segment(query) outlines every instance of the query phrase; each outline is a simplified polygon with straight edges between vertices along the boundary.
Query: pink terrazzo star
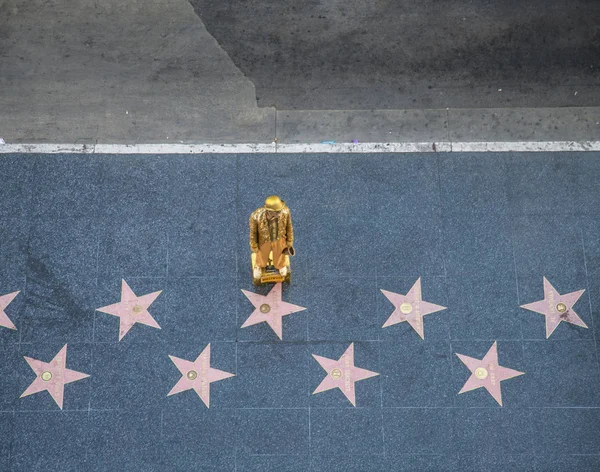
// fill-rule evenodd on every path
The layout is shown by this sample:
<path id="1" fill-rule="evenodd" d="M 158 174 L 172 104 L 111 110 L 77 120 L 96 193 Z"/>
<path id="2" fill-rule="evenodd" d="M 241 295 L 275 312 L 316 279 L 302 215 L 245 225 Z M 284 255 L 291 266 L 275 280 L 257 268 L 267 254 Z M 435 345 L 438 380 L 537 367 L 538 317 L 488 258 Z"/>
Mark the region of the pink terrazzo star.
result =
<path id="1" fill-rule="evenodd" d="M 168 396 L 192 389 L 194 390 L 204 403 L 206 407 L 210 407 L 210 383 L 236 376 L 234 374 L 226 372 L 210 367 L 210 345 L 209 343 L 194 362 L 178 358 L 173 356 L 169 356 L 183 376 L 181 378 L 168 394 Z"/>
<path id="2" fill-rule="evenodd" d="M 545 316 L 546 326 L 546 338 L 548 338 L 562 321 L 576 325 L 585 328 L 589 328 L 572 308 L 583 294 L 585 290 L 581 290 L 561 295 L 544 276 L 543 280 L 544 290 L 544 299 L 539 301 L 520 306 L 525 309 L 539 313 Z"/>
<path id="3" fill-rule="evenodd" d="M 121 301 L 117 303 L 97 309 L 96 311 L 106 313 L 120 318 L 120 323 L 119 342 L 128 333 L 135 323 L 139 323 L 159 329 L 161 328 L 147 310 L 150 306 L 163 291 L 159 291 L 137 297 L 132 290 L 123 279 L 122 284 Z"/>
<path id="4" fill-rule="evenodd" d="M 373 377 L 380 374 L 354 366 L 354 343 L 351 343 L 339 360 L 333 360 L 313 354 L 315 359 L 327 373 L 327 375 L 313 393 L 314 394 L 329 390 L 338 387 L 351 403 L 356 407 L 355 388 L 355 382 Z"/>
<path id="5" fill-rule="evenodd" d="M 381 291 L 395 307 L 395 310 L 384 324 L 383 328 L 402 322 L 408 322 L 423 340 L 424 338 L 424 333 L 423 316 L 446 309 L 446 307 L 427 302 L 422 300 L 421 285 L 421 278 L 418 279 L 407 294 L 403 295 L 383 290 Z"/>
<path id="6" fill-rule="evenodd" d="M 12 301 L 20 292 L 19 290 L 15 292 L 0 296 L 0 327 L 3 327 L 11 329 L 16 330 L 15 326 L 4 311 L 7 307 Z"/>
<path id="7" fill-rule="evenodd" d="M 22 393 L 21 398 L 46 390 L 47 390 L 62 411 L 63 406 L 64 390 L 65 384 L 71 383 L 89 377 L 89 375 L 72 370 L 66 368 L 67 344 L 65 344 L 55 357 L 49 363 L 23 356 L 37 376 L 33 383 Z"/>
<path id="8" fill-rule="evenodd" d="M 500 382 L 504 380 L 510 379 L 524 374 L 525 373 L 504 367 L 498 365 L 497 341 L 492 346 L 482 360 L 477 359 L 460 354 L 456 354 L 462 362 L 468 367 L 472 374 L 458 394 L 461 394 L 482 387 L 486 389 L 498 403 L 502 406 L 501 386 Z"/>
<path id="9" fill-rule="evenodd" d="M 282 317 L 288 315 L 307 309 L 306 308 L 282 301 L 282 283 L 276 283 L 269 293 L 265 296 L 244 290 L 241 290 L 244 294 L 255 307 L 255 309 L 248 319 L 243 323 L 242 328 L 265 322 L 271 327 L 281 341 L 282 339 Z"/>

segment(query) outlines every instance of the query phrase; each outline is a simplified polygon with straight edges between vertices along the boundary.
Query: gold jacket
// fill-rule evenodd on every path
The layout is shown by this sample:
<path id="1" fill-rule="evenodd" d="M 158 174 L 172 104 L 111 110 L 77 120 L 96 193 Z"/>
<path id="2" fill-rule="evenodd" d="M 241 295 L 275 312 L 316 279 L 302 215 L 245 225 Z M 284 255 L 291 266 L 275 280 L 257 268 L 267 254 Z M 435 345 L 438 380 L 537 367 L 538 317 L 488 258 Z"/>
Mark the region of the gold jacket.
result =
<path id="1" fill-rule="evenodd" d="M 255 252 L 259 250 L 259 246 L 266 242 L 270 241 L 269 225 L 266 216 L 267 208 L 261 207 L 254 211 L 251 215 L 249 220 L 250 234 L 250 246 L 252 251 Z M 284 203 L 283 209 L 278 214 L 278 232 L 277 239 L 285 239 L 288 247 L 293 246 L 294 235 L 290 210 Z"/>

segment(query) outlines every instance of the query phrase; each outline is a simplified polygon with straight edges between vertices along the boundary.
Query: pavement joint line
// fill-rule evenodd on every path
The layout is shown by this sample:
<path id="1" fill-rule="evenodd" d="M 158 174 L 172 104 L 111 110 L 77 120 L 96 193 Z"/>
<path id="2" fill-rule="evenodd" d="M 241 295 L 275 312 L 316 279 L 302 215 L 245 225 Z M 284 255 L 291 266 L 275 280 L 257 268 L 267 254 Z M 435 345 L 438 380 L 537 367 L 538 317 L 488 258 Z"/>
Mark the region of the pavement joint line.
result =
<path id="1" fill-rule="evenodd" d="M 36 144 L 8 144 L 0 145 L 0 154 L 160 154 L 246 154 L 269 153 L 287 154 L 310 153 L 328 154 L 351 153 L 443 153 L 472 152 L 476 153 L 497 152 L 553 152 L 570 151 L 575 152 L 600 151 L 600 141 L 552 141 L 452 142 L 438 142 L 358 143 L 337 143 L 333 144 L 311 143 L 281 143 L 211 144 L 100 144 L 93 145 L 40 143 Z"/>

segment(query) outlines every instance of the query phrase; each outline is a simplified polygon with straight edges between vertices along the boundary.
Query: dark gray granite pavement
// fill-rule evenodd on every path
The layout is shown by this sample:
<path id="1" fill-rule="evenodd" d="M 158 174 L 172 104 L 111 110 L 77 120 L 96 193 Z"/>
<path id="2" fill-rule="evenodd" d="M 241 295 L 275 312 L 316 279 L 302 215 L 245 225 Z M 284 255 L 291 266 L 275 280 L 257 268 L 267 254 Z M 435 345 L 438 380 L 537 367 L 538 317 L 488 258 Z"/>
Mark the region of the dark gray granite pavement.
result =
<path id="1" fill-rule="evenodd" d="M 0 329 L 0 470 L 13 471 L 346 471 L 596 471 L 600 462 L 600 371 L 598 345 L 600 341 L 600 155 L 596 153 L 503 153 L 495 154 L 263 155 L 55 155 L 1 155 L 0 294 L 23 291 L 6 310 L 19 330 Z M 283 319 L 283 342 L 264 324 L 240 328 L 253 309 L 239 289 L 266 292 L 251 286 L 247 224 L 249 214 L 271 193 L 281 194 L 292 210 L 297 237 L 292 286 L 284 287 L 284 299 L 308 309 Z M 91 376 L 66 386 L 63 412 L 46 392 L 18 399 L 34 377 L 23 356 L 49 361 L 65 342 L 69 345 L 67 367 Z M 211 342 L 211 366 L 237 375 L 211 385 L 211 409 L 207 409 L 192 391 L 166 397 L 180 375 L 167 355 L 193 360 Z M 544 317 L 518 307 L 542 298 L 542 276 L 547 276 L 560 292 L 587 289 L 575 307 L 589 330 L 562 322 L 550 339 L 545 339 Z M 470 374 L 454 353 L 481 358 L 497 340 L 500 364 L 526 373 L 502 383 L 503 408 L 483 389 L 457 395 Z M 356 384 L 357 408 L 353 408 L 338 389 L 311 395 L 325 374 L 310 354 L 336 359 L 354 342 L 356 365 L 381 374 Z M 94 309 L 117 301 L 123 277 L 137 294 L 164 290 L 150 309 L 162 330 L 138 324 L 118 343 L 118 320 Z M 424 299 L 449 308 L 425 317 L 425 341 L 405 323 L 380 329 L 393 308 L 378 289 L 406 293 L 420 275 Z"/>

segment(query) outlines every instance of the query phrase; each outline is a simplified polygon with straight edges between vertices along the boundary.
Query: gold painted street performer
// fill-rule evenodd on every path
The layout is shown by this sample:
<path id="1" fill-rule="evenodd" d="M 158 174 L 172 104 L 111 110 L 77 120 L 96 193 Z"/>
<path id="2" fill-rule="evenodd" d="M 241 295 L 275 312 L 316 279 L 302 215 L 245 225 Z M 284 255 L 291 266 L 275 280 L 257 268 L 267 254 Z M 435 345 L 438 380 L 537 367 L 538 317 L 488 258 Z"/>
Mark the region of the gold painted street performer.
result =
<path id="1" fill-rule="evenodd" d="M 250 247 L 255 259 L 253 275 L 255 281 L 260 280 L 270 262 L 269 257 L 272 253 L 272 264 L 282 278 L 288 276 L 289 255 L 295 255 L 293 246 L 294 236 L 290 210 L 282 199 L 277 196 L 269 196 L 265 201 L 265 205 L 257 209 L 251 214 L 249 222 L 250 230 Z"/>

